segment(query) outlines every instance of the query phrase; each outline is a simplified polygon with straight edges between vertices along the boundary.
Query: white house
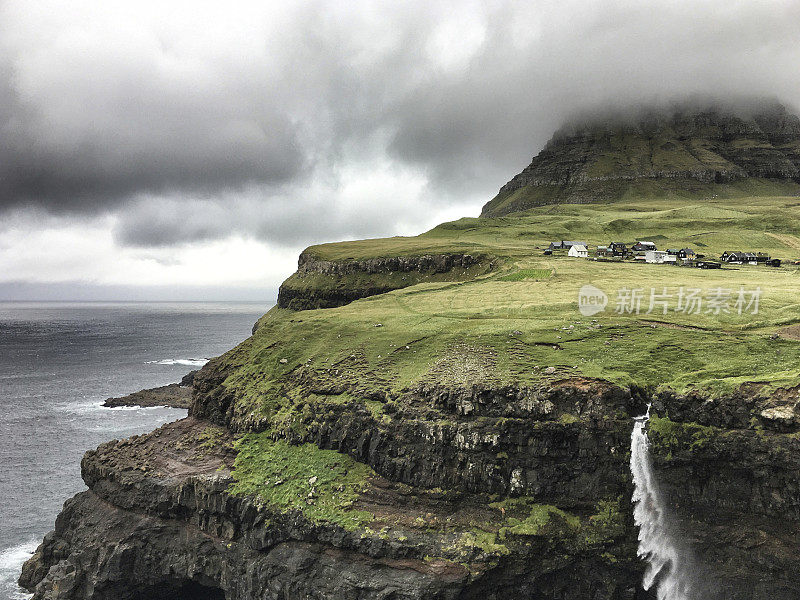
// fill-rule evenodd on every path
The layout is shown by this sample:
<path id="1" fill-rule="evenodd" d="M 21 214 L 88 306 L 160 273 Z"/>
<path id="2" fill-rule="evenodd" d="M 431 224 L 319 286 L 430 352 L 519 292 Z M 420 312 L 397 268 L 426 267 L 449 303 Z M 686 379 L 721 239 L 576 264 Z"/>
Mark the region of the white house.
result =
<path id="1" fill-rule="evenodd" d="M 587 258 L 588 256 L 588 248 L 584 245 L 577 244 L 570 247 L 568 254 L 568 256 L 572 257 L 576 257 Z"/>
<path id="2" fill-rule="evenodd" d="M 645 253 L 645 261 L 648 263 L 653 263 L 657 264 L 666 263 L 676 263 L 678 258 L 674 255 L 672 255 L 665 251 L 652 250 Z"/>

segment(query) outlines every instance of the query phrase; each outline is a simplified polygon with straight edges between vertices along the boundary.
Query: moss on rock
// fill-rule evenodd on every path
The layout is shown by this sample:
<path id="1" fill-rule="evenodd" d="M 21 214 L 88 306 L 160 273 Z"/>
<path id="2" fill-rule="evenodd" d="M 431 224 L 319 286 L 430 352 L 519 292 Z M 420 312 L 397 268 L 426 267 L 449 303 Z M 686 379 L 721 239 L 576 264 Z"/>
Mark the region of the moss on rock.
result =
<path id="1" fill-rule="evenodd" d="M 366 486 L 368 478 L 375 473 L 368 466 L 358 462 L 347 456 L 331 450 L 322 450 L 313 444 L 291 445 L 283 440 L 272 440 L 269 433 L 245 434 L 234 443 L 237 453 L 232 474 L 235 482 L 229 490 L 235 495 L 253 495 L 276 511 L 285 512 L 295 510 L 301 512 L 309 521 L 333 523 L 351 531 L 370 522 L 374 516 L 366 511 L 354 510 L 352 506 Z"/>

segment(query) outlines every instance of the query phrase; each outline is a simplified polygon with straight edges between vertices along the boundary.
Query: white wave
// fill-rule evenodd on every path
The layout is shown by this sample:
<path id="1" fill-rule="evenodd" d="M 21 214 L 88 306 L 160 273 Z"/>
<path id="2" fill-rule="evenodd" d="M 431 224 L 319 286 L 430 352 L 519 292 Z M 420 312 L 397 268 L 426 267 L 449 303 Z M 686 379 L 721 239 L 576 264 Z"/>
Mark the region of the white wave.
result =
<path id="1" fill-rule="evenodd" d="M 124 406 L 110 407 L 102 406 L 101 402 L 100 407 L 104 411 L 132 412 L 137 411 L 153 412 L 159 409 L 170 408 L 166 406 L 140 406 L 136 405 L 130 406 Z"/>
<path id="2" fill-rule="evenodd" d="M 23 563 L 30 558 L 36 549 L 38 543 L 35 541 L 30 541 L 25 543 L 5 549 L 0 554 L 0 590 L 4 589 L 10 593 L 9 600 L 22 600 L 32 597 L 27 593 L 15 584 L 20 574 Z"/>
<path id="3" fill-rule="evenodd" d="M 166 359 L 151 361 L 146 361 L 146 364 L 152 364 L 172 366 L 172 365 L 193 366 L 203 366 L 211 359 L 205 358 L 179 358 L 177 359 Z"/>
<path id="4" fill-rule="evenodd" d="M 53 409 L 58 411 L 81 414 L 83 413 L 99 411 L 102 407 L 104 400 L 88 400 L 86 401 L 80 401 L 57 404 L 53 405 Z"/>

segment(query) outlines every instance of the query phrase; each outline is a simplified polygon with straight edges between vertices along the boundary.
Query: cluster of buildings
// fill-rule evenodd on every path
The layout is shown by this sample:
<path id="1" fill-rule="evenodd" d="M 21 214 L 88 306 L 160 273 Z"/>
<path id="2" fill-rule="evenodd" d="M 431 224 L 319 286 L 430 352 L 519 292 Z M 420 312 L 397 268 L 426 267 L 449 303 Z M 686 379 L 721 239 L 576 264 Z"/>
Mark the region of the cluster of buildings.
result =
<path id="1" fill-rule="evenodd" d="M 781 263 L 780 259 L 776 259 L 764 253 L 759 253 L 735 251 L 725 251 L 720 258 L 722 263 L 745 265 L 743 264 L 754 265 L 758 265 L 763 264 L 769 266 L 779 267 Z"/>
<path id="2" fill-rule="evenodd" d="M 632 260 L 655 264 L 678 264 L 703 268 L 720 268 L 722 263 L 733 264 L 764 265 L 778 267 L 782 264 L 780 259 L 774 259 L 763 253 L 742 252 L 736 251 L 723 253 L 719 262 L 704 260 L 704 255 L 698 254 L 690 248 L 659 250 L 653 241 L 638 241 L 630 246 L 621 242 L 612 242 L 606 246 L 597 246 L 592 257 L 589 245 L 583 241 L 569 241 L 563 240 L 558 242 L 551 242 L 549 246 L 545 251 L 545 255 L 550 255 L 555 251 L 567 251 L 567 256 L 597 260 Z"/>

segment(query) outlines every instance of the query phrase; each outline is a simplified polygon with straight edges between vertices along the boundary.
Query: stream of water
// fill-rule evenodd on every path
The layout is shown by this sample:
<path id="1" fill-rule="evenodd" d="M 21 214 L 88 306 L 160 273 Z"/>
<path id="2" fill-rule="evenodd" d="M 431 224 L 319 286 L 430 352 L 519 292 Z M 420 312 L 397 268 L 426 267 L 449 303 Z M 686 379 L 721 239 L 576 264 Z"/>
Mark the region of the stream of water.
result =
<path id="1" fill-rule="evenodd" d="M 656 480 L 649 451 L 649 442 L 646 429 L 650 414 L 649 406 L 646 414 L 636 418 L 631 437 L 631 454 L 630 465 L 634 486 L 633 501 L 635 523 L 639 529 L 638 555 L 648 563 L 643 580 L 643 588 L 648 591 L 655 586 L 657 600 L 691 600 L 692 596 L 688 561 L 671 533 L 667 515 L 667 511 Z"/>

